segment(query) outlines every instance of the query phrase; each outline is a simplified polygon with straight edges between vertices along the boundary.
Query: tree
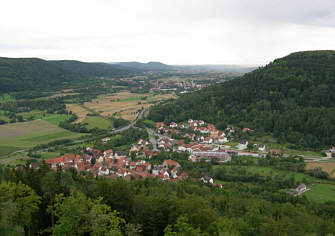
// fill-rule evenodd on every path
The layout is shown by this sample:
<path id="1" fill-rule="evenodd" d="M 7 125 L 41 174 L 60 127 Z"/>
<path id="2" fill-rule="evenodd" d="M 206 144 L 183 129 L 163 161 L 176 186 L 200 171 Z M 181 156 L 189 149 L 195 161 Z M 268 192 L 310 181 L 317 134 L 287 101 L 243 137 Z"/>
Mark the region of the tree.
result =
<path id="1" fill-rule="evenodd" d="M 101 235 L 120 236 L 122 235 L 120 227 L 124 222 L 123 218 L 117 217 L 118 213 L 115 211 L 111 211 L 110 207 L 101 203 L 103 198 L 99 198 L 96 200 L 92 200 L 88 198 L 82 193 L 78 191 L 73 191 L 67 198 L 62 194 L 57 195 L 54 208 L 49 208 L 58 219 L 56 224 L 51 230 L 53 235 L 83 235 L 89 233 L 95 236 Z"/>
<path id="2" fill-rule="evenodd" d="M 0 235 L 24 235 L 24 231 L 28 233 L 31 231 L 32 227 L 33 215 L 37 212 L 39 208 L 40 198 L 31 188 L 21 183 L 13 183 L 11 182 L 7 183 L 0 183 L 0 214 L 1 218 L 0 225 Z"/>
<path id="3" fill-rule="evenodd" d="M 200 229 L 194 229 L 188 222 L 188 221 L 187 217 L 183 216 L 179 216 L 177 219 L 176 223 L 173 226 L 169 225 L 165 228 L 164 232 L 164 236 L 200 236 L 202 235 L 200 231 Z"/>

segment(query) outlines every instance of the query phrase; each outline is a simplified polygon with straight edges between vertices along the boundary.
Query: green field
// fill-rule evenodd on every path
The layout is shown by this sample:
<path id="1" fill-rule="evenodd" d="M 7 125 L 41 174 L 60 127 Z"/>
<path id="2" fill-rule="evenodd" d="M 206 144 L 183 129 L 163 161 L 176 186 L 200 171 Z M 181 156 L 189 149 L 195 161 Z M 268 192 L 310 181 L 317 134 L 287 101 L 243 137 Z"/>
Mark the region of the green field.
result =
<path id="1" fill-rule="evenodd" d="M 67 120 L 71 117 L 71 115 L 65 114 L 49 114 L 39 110 L 33 110 L 33 111 L 18 113 L 17 114 L 17 115 L 21 115 L 24 119 L 29 119 L 31 116 L 35 120 L 39 119 L 44 120 L 50 123 L 56 125 L 60 125 L 58 124 Z"/>
<path id="2" fill-rule="evenodd" d="M 272 176 L 279 175 L 288 178 L 294 177 L 296 182 L 304 182 L 310 190 L 302 194 L 306 196 L 310 199 L 320 202 L 328 201 L 330 200 L 335 201 L 335 182 L 328 180 L 323 180 L 315 178 L 305 174 L 292 171 L 277 170 L 270 167 L 252 166 L 227 165 L 226 165 L 224 167 L 229 170 L 235 167 L 240 168 L 245 168 L 248 172 L 265 176 Z M 225 181 L 215 180 L 216 183 L 226 183 Z M 213 170 L 214 170 L 223 166 L 213 166 Z"/>
<path id="3" fill-rule="evenodd" d="M 226 165 L 225 168 L 228 168 L 226 169 L 230 170 L 235 167 L 240 168 L 244 168 L 249 172 L 254 174 L 258 173 L 257 174 L 265 176 L 270 176 L 279 175 L 284 176 L 287 178 L 294 177 L 295 181 L 302 182 L 303 178 L 304 179 L 308 182 L 312 182 L 318 180 L 316 179 L 303 173 L 293 172 L 294 171 L 277 170 L 270 167 L 252 166 L 244 166 L 230 165 Z M 213 166 L 213 169 L 220 168 L 220 166 Z"/>
<path id="4" fill-rule="evenodd" d="M 42 159 L 47 159 L 60 157 L 61 156 L 59 152 L 44 152 L 40 153 L 37 154 L 40 154 Z"/>
<path id="5" fill-rule="evenodd" d="M 0 154 L 3 155 L 19 150 L 30 148 L 36 145 L 50 142 L 59 139 L 69 139 L 78 137 L 83 134 L 74 133 L 61 128 L 55 125 L 50 123 L 43 120 L 34 120 L 34 121 L 15 123 L 3 125 L 0 126 Z"/>
<path id="6" fill-rule="evenodd" d="M 112 127 L 112 121 L 110 121 L 99 116 L 87 116 L 83 122 L 81 123 L 85 124 L 86 122 L 87 126 L 86 124 L 87 129 L 92 129 L 96 128 L 101 129 L 108 129 Z"/>
<path id="7" fill-rule="evenodd" d="M 2 120 L 6 122 L 9 122 L 10 120 L 6 115 L 5 117 L 5 112 L 0 110 L 0 120 Z"/>
<path id="8" fill-rule="evenodd" d="M 308 185 L 307 188 L 310 189 L 310 190 L 304 193 L 309 199 L 314 200 L 318 202 L 333 201 L 335 201 L 335 184 L 317 184 L 313 185 Z"/>

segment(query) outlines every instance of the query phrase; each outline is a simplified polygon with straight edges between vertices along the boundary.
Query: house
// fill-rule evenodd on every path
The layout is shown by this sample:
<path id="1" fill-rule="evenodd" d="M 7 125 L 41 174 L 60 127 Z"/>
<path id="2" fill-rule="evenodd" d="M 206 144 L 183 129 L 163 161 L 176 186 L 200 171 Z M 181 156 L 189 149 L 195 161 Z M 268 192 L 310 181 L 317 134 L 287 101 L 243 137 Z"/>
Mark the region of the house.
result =
<path id="1" fill-rule="evenodd" d="M 163 162 L 163 168 L 169 168 L 169 166 L 172 167 L 180 167 L 180 164 L 177 162 L 170 159 L 166 160 Z"/>
<path id="2" fill-rule="evenodd" d="M 202 134 L 206 134 L 210 132 L 209 131 L 206 127 L 200 127 L 200 131 Z"/>
<path id="3" fill-rule="evenodd" d="M 103 144 L 106 144 L 109 140 L 110 142 L 110 137 L 106 137 L 102 139 Z"/>
<path id="4" fill-rule="evenodd" d="M 213 178 L 212 178 L 208 176 L 202 176 L 201 179 L 203 182 L 203 183 L 208 184 L 213 184 L 214 183 Z"/>
<path id="5" fill-rule="evenodd" d="M 217 139 L 218 141 L 218 143 L 223 144 L 223 143 L 227 143 L 228 141 L 227 137 L 221 136 Z"/>
<path id="6" fill-rule="evenodd" d="M 126 153 L 122 151 L 118 151 L 116 152 L 115 153 L 115 158 L 117 159 L 126 158 Z"/>
<path id="7" fill-rule="evenodd" d="M 175 122 L 171 122 L 170 124 L 170 128 L 177 128 L 178 126 Z"/>
<path id="8" fill-rule="evenodd" d="M 264 152 L 266 150 L 266 146 L 263 144 L 259 144 L 258 146 L 258 150 Z"/>
<path id="9" fill-rule="evenodd" d="M 243 140 L 237 145 L 239 146 L 237 146 L 239 150 L 243 150 L 247 148 L 248 144 L 248 141 L 247 140 Z"/>
<path id="10" fill-rule="evenodd" d="M 328 158 L 329 157 L 330 158 L 334 156 L 335 154 L 335 147 L 332 147 L 332 148 L 328 150 L 325 152 Z"/>
<path id="11" fill-rule="evenodd" d="M 204 126 L 205 124 L 206 123 L 202 120 L 199 120 L 198 123 L 200 126 Z"/>
<path id="12" fill-rule="evenodd" d="M 164 122 L 156 122 L 155 124 L 157 129 L 159 130 L 163 128 L 164 128 Z"/>
<path id="13" fill-rule="evenodd" d="M 209 144 L 213 143 L 213 139 L 209 137 L 205 137 L 207 138 L 204 138 L 203 142 Z"/>
<path id="14" fill-rule="evenodd" d="M 269 152 L 270 157 L 274 158 L 278 158 L 282 157 L 283 153 L 283 150 L 275 149 L 270 149 Z"/>
<path id="15" fill-rule="evenodd" d="M 295 188 L 292 188 L 288 193 L 292 195 L 296 196 L 300 195 L 308 190 L 305 184 L 301 184 Z"/>
<path id="16" fill-rule="evenodd" d="M 113 150 L 111 149 L 107 149 L 109 150 L 105 150 L 103 153 L 104 157 L 107 158 L 113 158 Z"/>
<path id="17" fill-rule="evenodd" d="M 105 167 L 101 167 L 100 166 L 99 171 L 98 175 L 100 176 L 107 175 L 109 174 L 109 169 Z"/>

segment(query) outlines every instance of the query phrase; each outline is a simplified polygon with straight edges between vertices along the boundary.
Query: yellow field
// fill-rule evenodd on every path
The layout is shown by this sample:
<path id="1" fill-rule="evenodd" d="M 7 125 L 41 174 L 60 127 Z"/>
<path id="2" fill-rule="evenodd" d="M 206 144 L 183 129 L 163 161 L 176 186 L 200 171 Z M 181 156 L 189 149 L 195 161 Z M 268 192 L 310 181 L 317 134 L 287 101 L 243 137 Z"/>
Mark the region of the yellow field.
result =
<path id="1" fill-rule="evenodd" d="M 147 108 L 154 104 L 152 102 L 157 101 L 164 100 L 172 98 L 177 98 L 171 94 L 158 95 L 148 94 L 138 94 L 127 92 L 119 92 L 121 93 L 112 94 L 105 96 L 101 96 L 100 98 L 96 99 L 91 102 L 86 102 L 84 105 L 88 108 L 98 112 L 104 116 L 114 115 L 115 114 L 120 117 L 127 120 L 132 120 L 136 117 L 137 111 L 142 108 Z M 144 97 L 148 97 L 145 101 L 140 99 Z"/>
<path id="2" fill-rule="evenodd" d="M 316 167 L 321 167 L 323 171 L 327 172 L 331 177 L 335 178 L 335 162 L 311 162 L 306 164 L 306 168 L 307 170 L 312 169 Z"/>
<path id="3" fill-rule="evenodd" d="M 67 104 L 66 107 L 68 111 L 70 111 L 78 116 L 78 119 L 72 123 L 79 123 L 85 120 L 86 117 L 89 112 L 90 111 L 88 111 L 82 107 L 81 107 L 77 105 L 71 104 Z"/>

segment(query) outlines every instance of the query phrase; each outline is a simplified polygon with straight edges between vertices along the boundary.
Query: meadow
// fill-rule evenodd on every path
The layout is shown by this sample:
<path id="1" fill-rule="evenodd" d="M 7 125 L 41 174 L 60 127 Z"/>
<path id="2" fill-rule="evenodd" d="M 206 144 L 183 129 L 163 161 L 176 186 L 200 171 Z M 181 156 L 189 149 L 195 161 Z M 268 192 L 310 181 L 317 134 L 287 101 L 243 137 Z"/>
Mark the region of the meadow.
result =
<path id="1" fill-rule="evenodd" d="M 112 121 L 109 120 L 99 116 L 86 116 L 86 117 L 82 122 L 83 124 L 87 123 L 86 128 L 90 130 L 91 129 L 97 128 L 100 129 L 111 129 L 109 128 L 113 127 Z"/>
<path id="2" fill-rule="evenodd" d="M 292 171 L 278 170 L 274 169 L 270 167 L 252 166 L 227 165 L 225 164 L 225 168 L 230 170 L 233 168 L 245 168 L 249 173 L 258 174 L 264 176 L 271 176 L 278 175 L 287 179 L 292 177 L 298 182 L 304 183 L 307 185 L 308 191 L 303 194 L 309 199 L 319 202 L 331 201 L 329 200 L 335 201 L 335 182 L 331 180 L 323 180 L 312 177 L 306 174 Z M 213 170 L 222 167 L 220 166 L 213 166 Z M 220 183 L 224 183 L 224 181 L 215 180 L 215 182 Z"/>
<path id="3" fill-rule="evenodd" d="M 15 151 L 27 149 L 39 144 L 47 143 L 59 139 L 67 139 L 76 138 L 82 135 L 61 128 L 53 124 L 43 120 L 34 120 L 34 121 L 15 123 L 3 125 L 0 126 L 0 154 L 5 155 L 11 153 Z"/>

